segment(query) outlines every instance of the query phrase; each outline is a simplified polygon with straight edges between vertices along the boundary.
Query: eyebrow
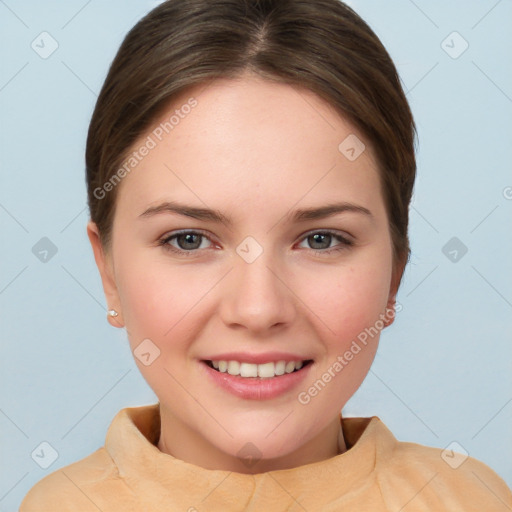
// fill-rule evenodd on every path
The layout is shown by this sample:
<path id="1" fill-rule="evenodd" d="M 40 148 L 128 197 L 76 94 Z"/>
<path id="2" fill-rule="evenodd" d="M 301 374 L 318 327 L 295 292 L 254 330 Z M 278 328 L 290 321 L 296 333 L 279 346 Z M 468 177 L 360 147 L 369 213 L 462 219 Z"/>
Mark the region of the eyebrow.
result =
<path id="1" fill-rule="evenodd" d="M 204 221 L 209 221 L 219 223 L 223 223 L 229 226 L 233 224 L 232 219 L 218 210 L 196 207 L 173 201 L 166 201 L 158 205 L 146 209 L 139 217 L 144 218 L 152 217 L 159 214 L 166 213 L 176 214 Z M 302 209 L 298 209 L 286 215 L 290 222 L 302 222 L 327 218 L 342 213 L 349 212 L 358 213 L 373 217 L 372 213 L 366 207 L 345 202 L 327 204 L 325 206 Z"/>

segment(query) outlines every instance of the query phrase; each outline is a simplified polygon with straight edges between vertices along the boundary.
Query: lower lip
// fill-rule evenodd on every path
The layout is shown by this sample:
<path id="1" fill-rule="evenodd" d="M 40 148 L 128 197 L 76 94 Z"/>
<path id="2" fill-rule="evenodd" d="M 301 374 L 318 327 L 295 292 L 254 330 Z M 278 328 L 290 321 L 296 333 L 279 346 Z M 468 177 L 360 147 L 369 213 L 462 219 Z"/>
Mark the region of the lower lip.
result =
<path id="1" fill-rule="evenodd" d="M 274 398 L 284 394 L 296 388 L 305 378 L 308 374 L 309 370 L 313 363 L 308 364 L 297 371 L 287 374 L 270 378 L 248 377 L 233 376 L 226 372 L 219 372 L 209 366 L 204 361 L 200 361 L 200 365 L 205 369 L 212 381 L 225 390 L 240 398 L 254 400 L 265 400 Z"/>

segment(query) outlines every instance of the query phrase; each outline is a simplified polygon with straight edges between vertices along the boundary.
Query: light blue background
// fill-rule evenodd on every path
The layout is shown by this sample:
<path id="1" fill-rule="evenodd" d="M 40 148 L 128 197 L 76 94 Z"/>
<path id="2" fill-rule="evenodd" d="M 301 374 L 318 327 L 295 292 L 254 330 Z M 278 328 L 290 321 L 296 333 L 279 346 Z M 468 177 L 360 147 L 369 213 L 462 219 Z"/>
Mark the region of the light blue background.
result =
<path id="1" fill-rule="evenodd" d="M 512 487 L 512 241 L 512 143 L 511 1 L 352 0 L 350 4 L 372 26 L 394 59 L 406 88 L 419 131 L 418 176 L 411 212 L 412 256 L 398 298 L 403 307 L 393 326 L 383 332 L 377 358 L 365 382 L 343 411 L 346 416 L 379 416 L 398 439 L 443 448 L 456 440 L 470 455 L 488 464 Z M 159 2 L 115 0 L 22 1 L 0 0 L 0 51 L 1 167 L 0 216 L 2 239 L 0 274 L 0 305 L 2 355 L 0 425 L 2 433 L 1 450 L 0 512 L 14 511 L 31 486 L 56 469 L 81 459 L 101 446 L 112 418 L 123 407 L 155 403 L 156 397 L 138 372 L 123 331 L 110 327 L 105 318 L 105 301 L 85 229 L 87 220 L 84 157 L 87 128 L 97 95 L 122 38 L 136 21 Z M 60 455 L 48 469 L 41 469 L 30 456 L 41 441 L 48 441 Z M 42 59 L 30 46 L 42 31 L 48 31 L 60 46 L 48 59 Z M 455 30 L 470 44 L 467 50 L 455 60 L 446 53 L 440 43 Z M 59 248 L 57 254 L 44 264 L 31 251 L 40 238 L 47 237 Z M 442 247 L 455 235 L 468 247 L 468 253 L 454 263 L 443 254 Z M 451 51 L 461 49 L 459 40 Z"/>

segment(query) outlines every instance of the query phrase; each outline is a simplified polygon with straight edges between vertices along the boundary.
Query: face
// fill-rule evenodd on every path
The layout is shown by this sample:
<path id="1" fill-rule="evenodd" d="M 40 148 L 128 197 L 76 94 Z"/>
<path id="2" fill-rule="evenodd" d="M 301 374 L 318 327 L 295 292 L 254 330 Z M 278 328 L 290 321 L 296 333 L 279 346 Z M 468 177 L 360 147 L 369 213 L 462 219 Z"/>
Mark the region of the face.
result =
<path id="1" fill-rule="evenodd" d="M 102 252 L 92 223 L 88 231 L 103 280 L 108 306 L 120 312 L 116 322 L 126 328 L 136 364 L 161 403 L 162 423 L 161 449 L 177 457 L 208 468 L 250 472 L 300 465 L 332 451 L 339 424 L 339 411 L 365 378 L 376 352 L 380 330 L 394 296 L 391 236 L 375 158 L 369 141 L 314 93 L 246 75 L 237 80 L 222 80 L 187 90 L 133 146 L 134 152 L 144 145 L 150 148 L 119 183 L 110 252 Z M 241 365 L 248 371 L 282 371 L 267 362 L 302 361 L 303 367 L 288 375 L 248 378 L 236 375 L 239 366 L 235 361 L 224 374 L 204 361 L 230 360 L 263 366 Z M 260 461 L 250 468 L 239 459 L 248 449 Z M 367 146 L 361 154 L 353 142 L 355 136 Z"/>

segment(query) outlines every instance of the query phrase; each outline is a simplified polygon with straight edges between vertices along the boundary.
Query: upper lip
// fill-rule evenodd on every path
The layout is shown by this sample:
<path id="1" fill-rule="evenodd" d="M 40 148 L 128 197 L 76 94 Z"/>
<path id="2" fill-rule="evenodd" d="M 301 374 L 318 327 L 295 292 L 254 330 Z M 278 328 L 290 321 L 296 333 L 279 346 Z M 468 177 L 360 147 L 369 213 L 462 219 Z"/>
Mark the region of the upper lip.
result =
<path id="1" fill-rule="evenodd" d="M 206 361 L 236 361 L 254 364 L 262 364 L 270 362 L 274 362 L 283 361 L 287 362 L 292 361 L 302 361 L 311 360 L 312 358 L 286 352 L 273 351 L 275 352 L 268 352 L 256 354 L 257 353 L 235 352 L 223 353 L 210 356 L 202 359 Z"/>

